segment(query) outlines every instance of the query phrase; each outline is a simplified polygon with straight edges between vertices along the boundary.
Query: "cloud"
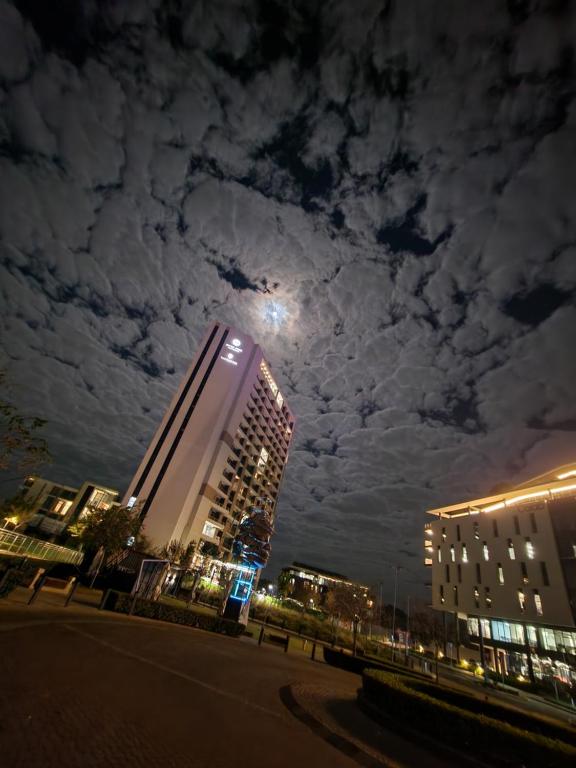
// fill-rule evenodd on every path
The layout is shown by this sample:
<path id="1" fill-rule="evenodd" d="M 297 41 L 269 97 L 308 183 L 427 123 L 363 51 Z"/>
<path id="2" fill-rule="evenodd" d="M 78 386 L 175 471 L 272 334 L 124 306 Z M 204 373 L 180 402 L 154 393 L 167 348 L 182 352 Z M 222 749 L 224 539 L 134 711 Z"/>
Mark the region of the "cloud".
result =
<path id="1" fill-rule="evenodd" d="M 64 6 L 46 12 L 37 4 L 0 2 L 0 224 L 2 361 L 13 384 L 13 397 L 24 410 L 48 418 L 47 435 L 56 460 L 49 472 L 64 483 L 93 479 L 125 489 L 210 320 L 236 323 L 261 342 L 299 422 L 278 511 L 272 572 L 293 559 L 309 561 L 372 583 L 384 579 L 391 561 L 406 566 L 404 588 L 423 593 L 426 575 L 419 562 L 424 510 L 531 476 L 573 458 L 574 304 L 575 272 L 573 37 L 576 14 L 568 4 L 443 3 L 439 9 L 422 0 L 400 3 L 265 4 L 248 1 L 178 4 L 134 2 Z M 283 307 L 283 324 L 265 321 L 270 301 Z"/>

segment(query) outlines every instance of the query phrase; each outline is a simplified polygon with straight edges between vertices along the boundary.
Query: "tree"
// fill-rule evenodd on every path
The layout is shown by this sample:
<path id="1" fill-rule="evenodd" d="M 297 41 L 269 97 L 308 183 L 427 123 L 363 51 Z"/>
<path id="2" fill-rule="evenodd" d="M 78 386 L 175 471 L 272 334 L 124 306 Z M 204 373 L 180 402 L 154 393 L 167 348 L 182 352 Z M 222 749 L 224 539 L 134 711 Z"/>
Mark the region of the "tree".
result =
<path id="1" fill-rule="evenodd" d="M 136 539 L 142 521 L 134 510 L 121 506 L 112 506 L 106 509 L 102 508 L 95 508 L 89 511 L 75 526 L 75 531 L 81 541 L 87 548 L 95 550 L 102 549 L 105 555 L 111 555 L 126 547 L 131 538 Z"/>
<path id="2" fill-rule="evenodd" d="M 1 501 L 0 504 L 0 522 L 11 524 L 15 528 L 17 528 L 30 520 L 34 515 L 36 511 L 36 506 L 34 501 L 27 500 L 24 493 L 20 493 L 12 497 Z"/>
<path id="3" fill-rule="evenodd" d="M 24 416 L 18 412 L 16 407 L 0 398 L 0 471 L 29 472 L 41 465 L 52 461 L 45 439 L 36 433 L 45 426 L 46 421 L 40 418 Z M 5 383 L 6 377 L 5 372 L 0 371 L 0 387 Z"/>
<path id="4" fill-rule="evenodd" d="M 327 594 L 324 604 L 324 609 L 332 616 L 337 616 L 341 619 L 349 622 L 353 624 L 355 617 L 358 617 L 358 621 L 366 621 L 370 615 L 369 601 L 367 595 L 361 590 L 345 584 L 336 584 Z"/>
<path id="5" fill-rule="evenodd" d="M 158 555 L 163 558 L 169 560 L 171 564 L 179 566 L 184 569 L 190 568 L 196 548 L 196 543 L 192 540 L 188 545 L 184 546 L 177 540 L 173 540 L 159 550 Z"/>

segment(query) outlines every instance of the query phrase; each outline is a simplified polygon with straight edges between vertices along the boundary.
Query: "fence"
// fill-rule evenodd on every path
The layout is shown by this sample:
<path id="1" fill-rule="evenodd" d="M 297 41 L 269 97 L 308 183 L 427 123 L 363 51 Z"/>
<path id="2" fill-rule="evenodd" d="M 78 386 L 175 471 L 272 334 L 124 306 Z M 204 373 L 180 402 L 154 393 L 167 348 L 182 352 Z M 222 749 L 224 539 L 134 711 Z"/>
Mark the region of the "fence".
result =
<path id="1" fill-rule="evenodd" d="M 9 554 L 49 561 L 67 563 L 78 565 L 83 561 L 84 553 L 77 550 L 60 546 L 11 531 L 0 529 L 0 554 Z"/>

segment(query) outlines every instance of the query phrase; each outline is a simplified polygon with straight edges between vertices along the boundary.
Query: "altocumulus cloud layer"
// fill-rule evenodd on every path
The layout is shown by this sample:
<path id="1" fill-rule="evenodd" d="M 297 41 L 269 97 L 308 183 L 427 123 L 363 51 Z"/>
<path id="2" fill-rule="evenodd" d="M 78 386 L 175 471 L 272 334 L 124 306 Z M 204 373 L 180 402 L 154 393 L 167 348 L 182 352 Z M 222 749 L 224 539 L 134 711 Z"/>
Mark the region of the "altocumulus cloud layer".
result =
<path id="1" fill-rule="evenodd" d="M 376 0 L 277 3 L 265 1 L 45 3 L 0 1 L 0 214 L 4 361 L 19 406 L 50 421 L 48 436 L 56 461 L 51 474 L 72 484 L 88 477 L 123 488 L 140 459 L 208 321 L 219 319 L 242 327 L 262 343 L 299 422 L 280 506 L 273 566 L 297 557 L 373 582 L 390 574 L 386 561 L 403 564 L 414 591 L 421 582 L 421 529 L 426 508 L 522 479 L 574 458 L 575 405 L 576 143 L 575 63 L 576 15 L 571 2 Z M 287 313 L 279 329 L 265 320 L 271 301 Z"/>

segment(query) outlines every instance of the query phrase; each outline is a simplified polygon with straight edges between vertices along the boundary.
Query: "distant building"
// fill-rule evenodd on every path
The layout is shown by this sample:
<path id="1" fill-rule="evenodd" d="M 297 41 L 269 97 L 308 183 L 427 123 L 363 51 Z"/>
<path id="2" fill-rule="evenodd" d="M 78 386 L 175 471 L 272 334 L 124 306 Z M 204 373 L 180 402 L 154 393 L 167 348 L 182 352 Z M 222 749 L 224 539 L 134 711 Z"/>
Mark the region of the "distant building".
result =
<path id="1" fill-rule="evenodd" d="M 293 562 L 292 566 L 283 568 L 278 579 L 280 590 L 284 596 L 302 603 L 307 608 L 314 608 L 321 609 L 327 606 L 330 594 L 338 592 L 339 596 L 348 593 L 351 598 L 365 600 L 370 608 L 369 587 L 349 580 L 343 575 L 297 562 Z"/>
<path id="2" fill-rule="evenodd" d="M 233 540 L 243 515 L 254 506 L 264 506 L 274 514 L 294 426 L 294 418 L 283 397 L 260 348 L 246 333 L 215 322 L 208 330 L 192 363 L 174 397 L 124 497 L 124 505 L 136 507 L 144 519 L 144 532 L 155 546 L 163 546 L 175 539 L 185 546 L 194 541 L 200 552 L 222 561 L 231 560 Z"/>
<path id="3" fill-rule="evenodd" d="M 49 535 L 58 535 L 90 510 L 108 508 L 118 500 L 119 494 L 117 490 L 108 488 L 91 482 L 85 482 L 78 488 L 63 485 L 44 478 L 30 476 L 25 479 L 22 489 L 25 500 L 33 503 L 35 511 L 34 517 L 28 522 L 28 531 Z"/>
<path id="4" fill-rule="evenodd" d="M 432 569 L 432 605 L 436 610 L 455 613 L 459 619 L 465 621 L 470 641 L 481 647 L 489 664 L 499 673 L 527 675 L 531 678 L 557 677 L 576 680 L 576 465 L 567 465 L 535 478 L 509 491 L 428 511 L 436 519 L 425 527 L 426 564 Z"/>

